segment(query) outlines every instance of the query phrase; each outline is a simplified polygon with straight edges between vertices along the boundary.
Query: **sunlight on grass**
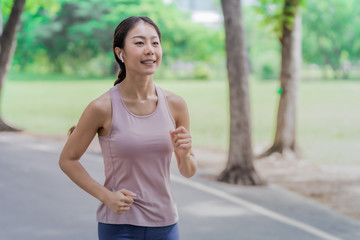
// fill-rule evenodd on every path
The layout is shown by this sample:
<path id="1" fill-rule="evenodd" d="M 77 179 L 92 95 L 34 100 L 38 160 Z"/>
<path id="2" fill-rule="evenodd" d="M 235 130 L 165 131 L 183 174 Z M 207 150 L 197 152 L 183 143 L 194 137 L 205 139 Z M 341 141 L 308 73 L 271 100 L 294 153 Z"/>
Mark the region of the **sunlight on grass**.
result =
<path id="1" fill-rule="evenodd" d="M 349 163 L 360 162 L 360 154 L 357 150 L 360 146 L 360 112 L 358 106 L 360 83 L 347 81 L 301 82 L 299 92 L 299 102 L 297 130 L 299 144 L 303 151 L 303 156 L 313 162 L 340 162 Z M 2 100 L 2 113 L 5 119 L 15 125 L 28 131 L 43 134 L 55 134 L 64 135 L 71 126 L 76 124 L 82 112 L 89 102 L 99 96 L 113 86 L 113 79 L 87 81 L 82 79 L 64 80 L 58 79 L 51 81 L 37 81 L 35 76 L 31 81 L 14 80 L 5 82 Z M 226 81 L 207 82 L 197 81 L 156 81 L 156 84 L 181 96 L 187 101 L 191 119 L 191 128 L 194 145 L 217 148 L 226 150 L 228 145 L 229 125 L 228 92 L 228 86 Z M 279 99 L 277 81 L 271 81 L 263 82 L 250 80 L 253 139 L 254 143 L 270 144 L 275 130 L 277 105 Z"/>

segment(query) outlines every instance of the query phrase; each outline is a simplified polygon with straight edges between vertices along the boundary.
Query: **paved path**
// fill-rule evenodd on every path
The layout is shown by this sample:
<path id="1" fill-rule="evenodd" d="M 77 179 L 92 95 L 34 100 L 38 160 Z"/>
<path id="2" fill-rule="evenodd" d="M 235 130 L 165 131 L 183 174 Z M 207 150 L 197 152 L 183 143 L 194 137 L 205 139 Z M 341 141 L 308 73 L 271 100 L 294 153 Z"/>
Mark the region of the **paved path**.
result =
<path id="1" fill-rule="evenodd" d="M 258 187 L 235 186 L 207 180 L 201 176 L 207 173 L 201 171 L 193 178 L 189 180 L 179 176 L 176 166 L 172 166 L 172 181 L 174 194 L 177 200 L 180 217 L 180 228 L 182 240 L 260 240 L 264 239 L 269 240 L 289 239 L 294 240 L 338 239 L 355 240 L 360 239 L 360 222 L 335 212 L 312 201 L 276 186 Z M 97 200 L 88 195 L 72 183 L 60 170 L 58 166 L 58 158 L 62 145 L 57 142 L 50 142 L 23 135 L 0 133 L 0 240 L 7 240 L 86 240 L 97 239 L 95 212 L 98 205 Z M 102 160 L 99 154 L 87 152 L 81 161 L 96 180 L 103 182 L 103 173 Z"/>

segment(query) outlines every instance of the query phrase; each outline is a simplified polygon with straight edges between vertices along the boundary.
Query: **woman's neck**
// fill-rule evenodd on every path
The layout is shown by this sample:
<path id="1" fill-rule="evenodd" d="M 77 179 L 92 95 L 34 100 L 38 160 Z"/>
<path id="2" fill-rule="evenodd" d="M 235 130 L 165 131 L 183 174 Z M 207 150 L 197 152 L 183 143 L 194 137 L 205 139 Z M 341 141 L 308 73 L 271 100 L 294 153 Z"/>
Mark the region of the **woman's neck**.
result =
<path id="1" fill-rule="evenodd" d="M 120 83 L 120 88 L 121 94 L 127 98 L 130 98 L 134 100 L 142 100 L 147 99 L 151 96 L 155 95 L 155 86 L 153 80 L 153 76 L 151 75 L 137 76 L 132 76 L 127 74 L 126 78 Z"/>

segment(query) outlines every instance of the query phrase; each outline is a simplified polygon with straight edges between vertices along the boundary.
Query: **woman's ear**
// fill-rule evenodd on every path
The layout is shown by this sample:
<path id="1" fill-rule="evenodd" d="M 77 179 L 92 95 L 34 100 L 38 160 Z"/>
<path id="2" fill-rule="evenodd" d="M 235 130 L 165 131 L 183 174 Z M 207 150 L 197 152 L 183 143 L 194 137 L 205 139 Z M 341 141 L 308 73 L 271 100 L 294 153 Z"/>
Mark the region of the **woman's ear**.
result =
<path id="1" fill-rule="evenodd" d="M 115 47 L 115 52 L 117 57 L 123 61 L 120 56 L 120 55 L 122 51 L 119 47 Z"/>

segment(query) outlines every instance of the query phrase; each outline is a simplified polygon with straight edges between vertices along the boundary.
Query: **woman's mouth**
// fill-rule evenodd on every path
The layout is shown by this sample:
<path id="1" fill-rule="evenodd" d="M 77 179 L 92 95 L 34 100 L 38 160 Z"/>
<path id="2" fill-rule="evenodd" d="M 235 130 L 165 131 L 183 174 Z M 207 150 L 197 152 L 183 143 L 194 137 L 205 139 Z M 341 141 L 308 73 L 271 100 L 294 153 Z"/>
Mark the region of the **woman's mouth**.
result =
<path id="1" fill-rule="evenodd" d="M 156 62 L 156 60 L 145 60 L 140 62 L 143 64 L 152 64 Z"/>

